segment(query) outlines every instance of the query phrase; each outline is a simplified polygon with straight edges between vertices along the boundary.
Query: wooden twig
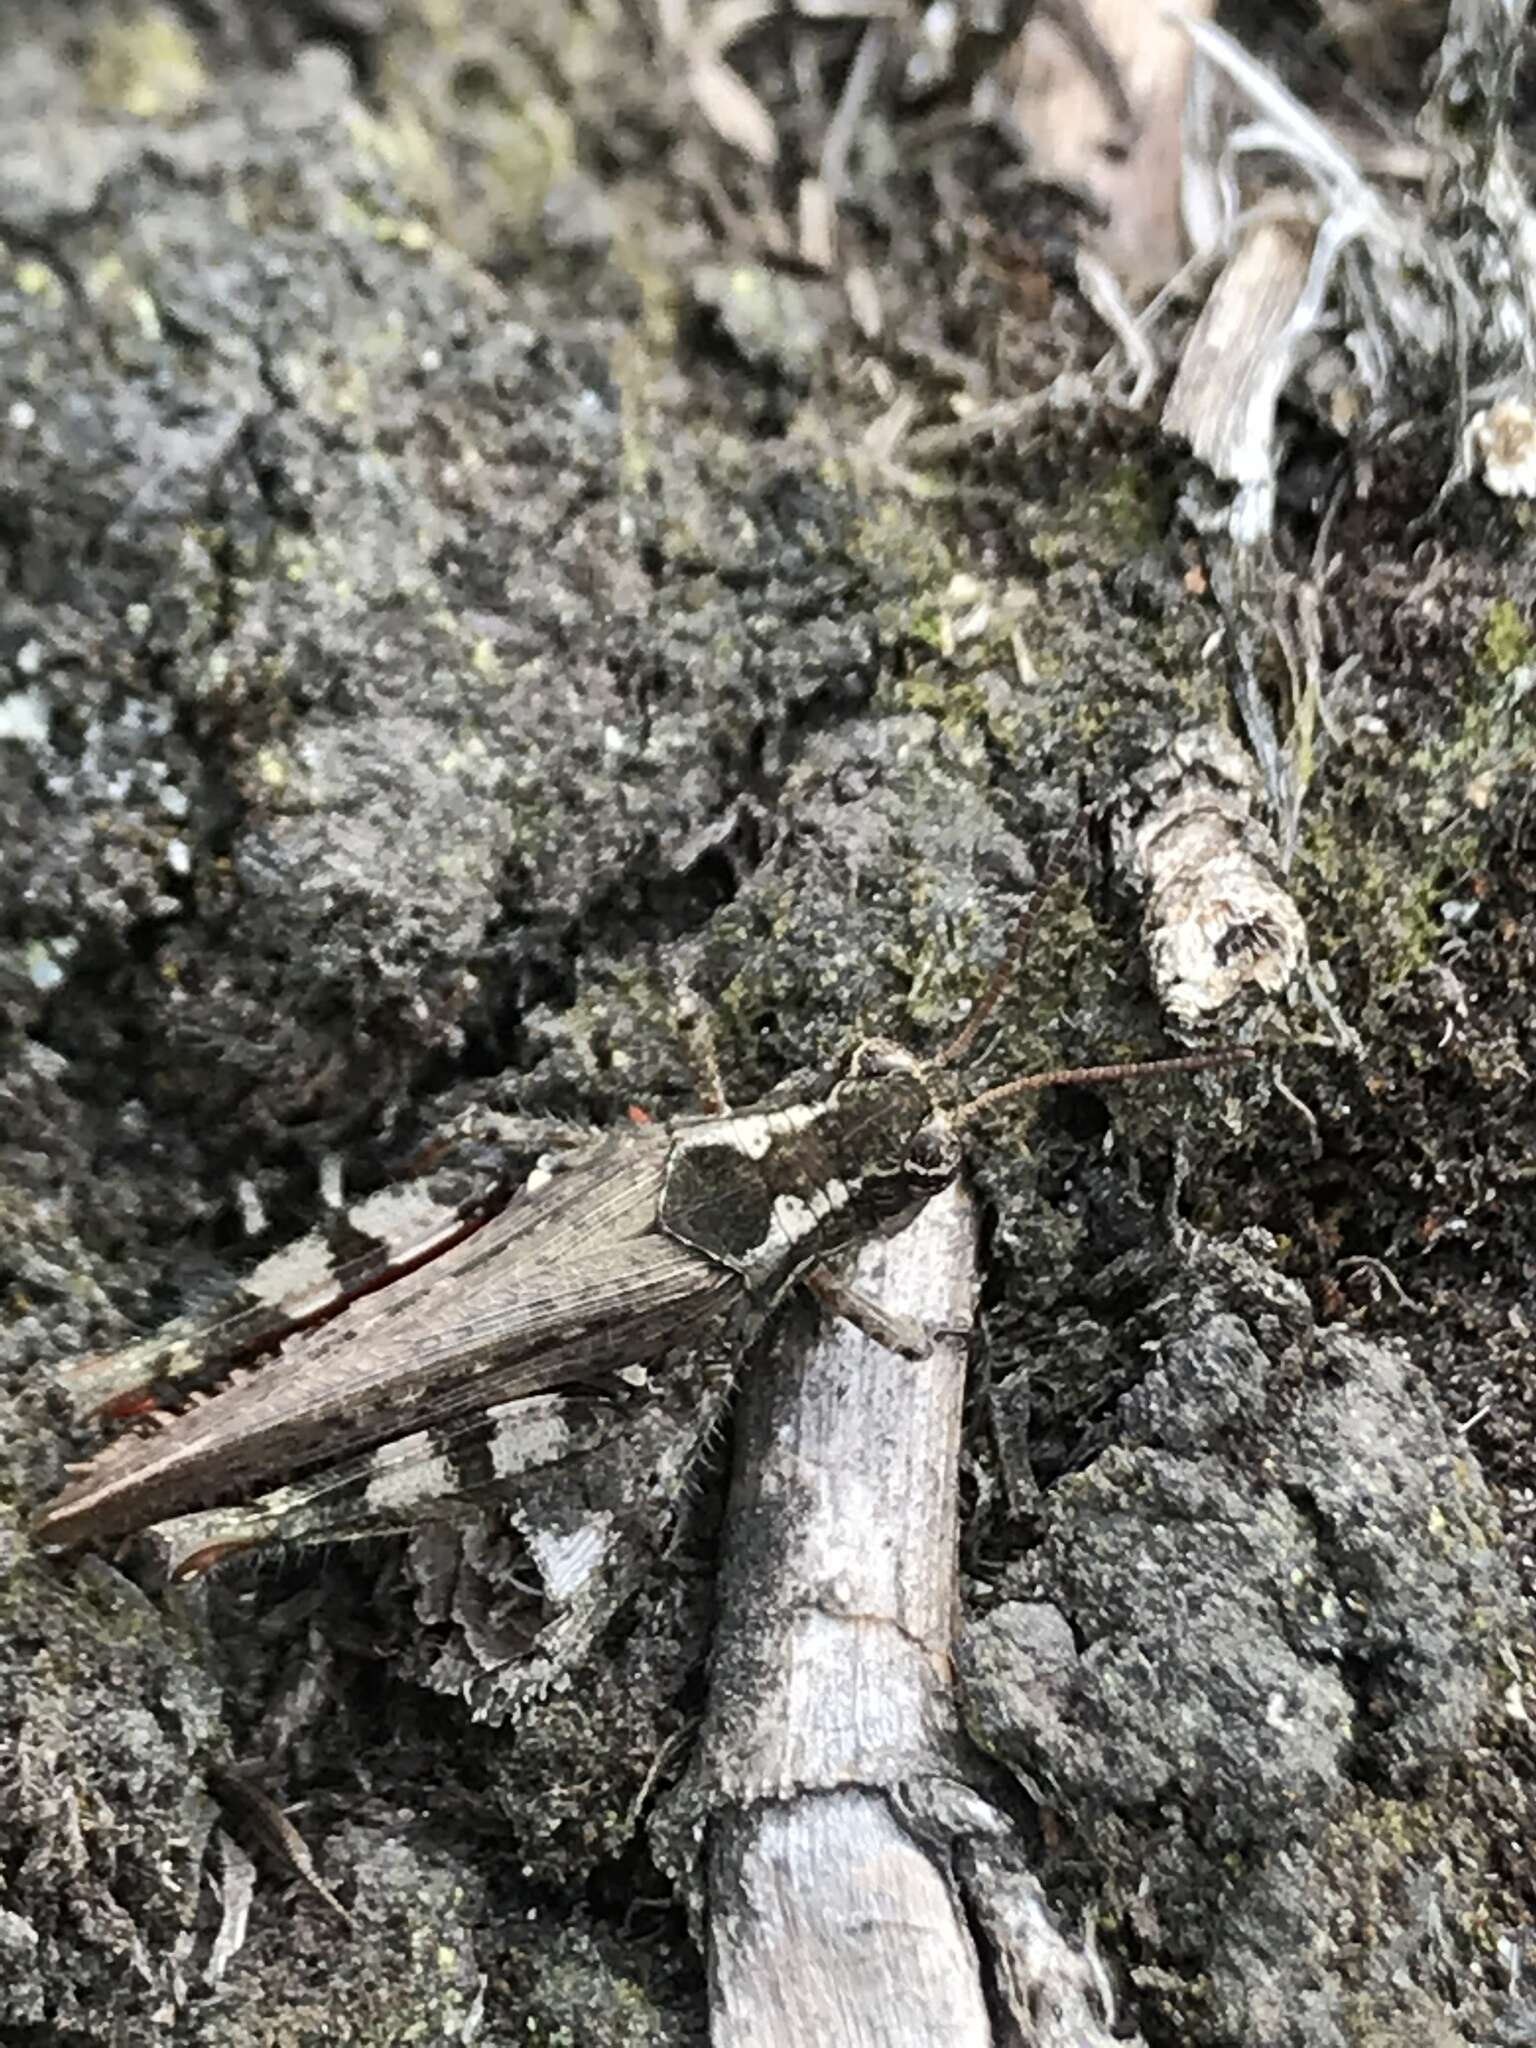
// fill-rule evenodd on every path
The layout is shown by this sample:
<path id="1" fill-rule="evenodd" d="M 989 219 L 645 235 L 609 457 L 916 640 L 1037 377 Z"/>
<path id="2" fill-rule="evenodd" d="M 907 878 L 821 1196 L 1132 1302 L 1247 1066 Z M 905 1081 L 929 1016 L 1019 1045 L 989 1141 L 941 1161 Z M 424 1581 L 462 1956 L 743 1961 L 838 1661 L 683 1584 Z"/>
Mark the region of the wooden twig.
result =
<path id="1" fill-rule="evenodd" d="M 706 1728 L 682 1804 L 705 1882 L 714 2048 L 781 2048 L 785 2042 L 838 2042 L 842 2048 L 990 2047 L 1006 2039 L 1045 2048 L 1108 2048 L 1103 1971 L 1061 1936 L 986 1790 L 985 1767 L 961 1739 L 949 1652 L 957 1622 L 958 1469 L 966 1341 L 976 1302 L 976 1216 L 968 1197 L 953 1189 L 896 1239 L 870 1247 L 854 1268 L 856 1285 L 936 1332 L 934 1356 L 914 1366 L 842 1326 L 825 1325 L 815 1346 L 796 1345 L 742 1390 L 737 1464 Z"/>

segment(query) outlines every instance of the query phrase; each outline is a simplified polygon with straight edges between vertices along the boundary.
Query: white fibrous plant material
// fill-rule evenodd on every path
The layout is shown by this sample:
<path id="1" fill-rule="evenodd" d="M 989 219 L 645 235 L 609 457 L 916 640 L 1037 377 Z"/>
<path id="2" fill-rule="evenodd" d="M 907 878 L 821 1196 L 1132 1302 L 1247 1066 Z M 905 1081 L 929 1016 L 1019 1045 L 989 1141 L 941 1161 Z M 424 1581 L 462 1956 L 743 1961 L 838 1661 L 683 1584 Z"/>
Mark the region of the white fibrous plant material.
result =
<path id="1" fill-rule="evenodd" d="M 1196 253 L 1224 262 L 1206 314 L 1192 336 L 1164 425 L 1194 442 L 1218 442 L 1217 476 L 1240 487 L 1233 537 L 1249 543 L 1264 538 L 1271 520 L 1275 471 L 1274 418 L 1281 391 L 1325 335 L 1344 344 L 1333 359 L 1351 366 L 1311 395 L 1336 415 L 1394 421 L 1424 362 L 1442 360 L 1451 337 L 1438 285 L 1421 280 L 1416 267 L 1433 257 L 1424 240 L 1422 209 L 1402 195 L 1389 196 L 1368 177 L 1354 151 L 1229 33 L 1170 9 L 1197 52 L 1185 129 L 1183 205 L 1186 229 Z M 1211 343 L 1219 328 L 1246 337 L 1226 361 Z M 1221 424 L 1201 429 L 1190 413 L 1210 409 Z M 1200 396 L 1207 383 L 1218 388 L 1214 401 Z"/>
<path id="2" fill-rule="evenodd" d="M 1163 429 L 1182 438 L 1217 479 L 1237 487 L 1229 529 L 1237 540 L 1257 540 L 1268 531 L 1272 520 L 1276 471 L 1275 426 L 1278 401 L 1315 324 L 1315 308 L 1305 312 L 1312 236 L 1281 220 L 1257 220 L 1245 231 L 1215 283 L 1188 340 L 1164 408 Z"/>

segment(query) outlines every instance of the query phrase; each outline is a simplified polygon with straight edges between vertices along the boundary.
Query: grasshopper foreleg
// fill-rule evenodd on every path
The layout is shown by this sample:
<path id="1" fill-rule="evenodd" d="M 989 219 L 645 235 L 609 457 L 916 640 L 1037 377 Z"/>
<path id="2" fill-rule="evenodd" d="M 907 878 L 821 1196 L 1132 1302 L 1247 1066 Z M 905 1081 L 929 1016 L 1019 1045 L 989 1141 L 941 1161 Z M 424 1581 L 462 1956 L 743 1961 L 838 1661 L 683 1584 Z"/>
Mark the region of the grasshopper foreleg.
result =
<path id="1" fill-rule="evenodd" d="M 866 1295 L 837 1278 L 826 1267 L 817 1267 L 805 1276 L 805 1284 L 824 1307 L 874 1341 L 902 1357 L 916 1361 L 927 1359 L 933 1351 L 928 1332 L 913 1318 L 888 1312 Z"/>

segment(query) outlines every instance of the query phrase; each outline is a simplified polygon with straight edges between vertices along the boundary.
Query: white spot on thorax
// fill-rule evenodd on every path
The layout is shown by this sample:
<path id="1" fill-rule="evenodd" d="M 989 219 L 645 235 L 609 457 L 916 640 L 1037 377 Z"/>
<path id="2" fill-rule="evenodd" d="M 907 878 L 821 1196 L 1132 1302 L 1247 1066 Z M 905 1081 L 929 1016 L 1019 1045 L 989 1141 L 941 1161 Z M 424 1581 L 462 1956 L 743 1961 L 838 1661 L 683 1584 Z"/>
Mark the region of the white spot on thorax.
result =
<path id="1" fill-rule="evenodd" d="M 839 1179 L 833 1178 L 821 1187 L 811 1189 L 806 1198 L 811 1212 L 818 1222 L 825 1222 L 848 1204 L 848 1191 L 846 1185 Z"/>
<path id="2" fill-rule="evenodd" d="M 817 1219 L 813 1208 L 798 1196 L 790 1193 L 783 1193 L 775 1198 L 772 1211 L 773 1226 L 787 1245 L 796 1246 L 815 1233 Z"/>
<path id="3" fill-rule="evenodd" d="M 720 1120 L 713 1134 L 731 1145 L 744 1156 L 754 1161 L 764 1159 L 778 1138 L 792 1135 L 814 1123 L 821 1113 L 820 1106 L 803 1104 L 772 1111 L 746 1114 Z"/>
<path id="4" fill-rule="evenodd" d="M 772 1136 L 769 1120 L 766 1116 L 745 1116 L 734 1121 L 728 1126 L 729 1136 L 736 1149 L 747 1158 L 755 1161 L 764 1158 L 770 1148 Z"/>

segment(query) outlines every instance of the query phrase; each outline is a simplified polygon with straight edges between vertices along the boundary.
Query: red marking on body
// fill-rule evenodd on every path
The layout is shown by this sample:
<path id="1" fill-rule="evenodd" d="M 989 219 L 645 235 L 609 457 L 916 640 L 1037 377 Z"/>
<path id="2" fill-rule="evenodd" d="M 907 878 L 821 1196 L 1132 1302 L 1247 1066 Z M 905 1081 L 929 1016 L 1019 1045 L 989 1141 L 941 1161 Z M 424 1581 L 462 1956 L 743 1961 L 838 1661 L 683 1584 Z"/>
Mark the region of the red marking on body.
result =
<path id="1" fill-rule="evenodd" d="M 148 1387 L 125 1392 L 110 1398 L 100 1406 L 97 1412 L 104 1420 L 127 1421 L 139 1419 L 157 1411 L 161 1405 L 159 1397 Z"/>
<path id="2" fill-rule="evenodd" d="M 227 1539 L 205 1545 L 178 1564 L 170 1576 L 177 1583 L 199 1577 L 231 1556 L 256 1547 L 256 1539 Z"/>

